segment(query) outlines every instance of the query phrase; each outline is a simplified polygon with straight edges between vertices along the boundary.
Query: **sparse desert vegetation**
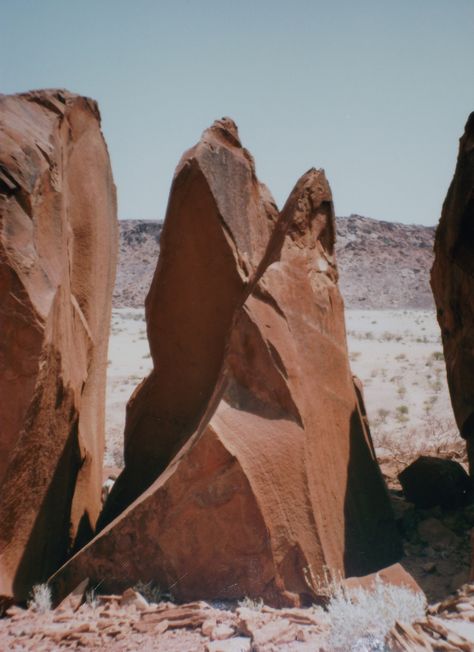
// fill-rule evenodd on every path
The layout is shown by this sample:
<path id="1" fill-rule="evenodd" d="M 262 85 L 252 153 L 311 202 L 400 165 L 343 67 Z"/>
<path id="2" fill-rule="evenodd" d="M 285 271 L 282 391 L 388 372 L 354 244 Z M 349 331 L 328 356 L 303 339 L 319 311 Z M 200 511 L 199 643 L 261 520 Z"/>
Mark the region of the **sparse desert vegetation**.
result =
<path id="1" fill-rule="evenodd" d="M 32 586 L 31 597 L 28 603 L 28 608 L 40 614 L 48 613 L 52 607 L 52 600 L 51 589 L 47 583 L 43 583 Z"/>
<path id="2" fill-rule="evenodd" d="M 385 638 L 396 622 L 410 623 L 423 617 L 426 609 L 426 601 L 422 595 L 402 586 L 387 585 L 377 578 L 374 587 L 369 590 L 361 588 L 348 589 L 341 583 L 333 583 L 331 596 L 327 608 L 328 617 L 330 624 L 330 645 L 335 652 L 360 651 L 385 651 Z"/>
<path id="3" fill-rule="evenodd" d="M 106 405 L 107 419 L 107 431 L 105 462 L 105 466 L 122 468 L 123 464 L 123 434 L 125 422 L 125 405 L 134 387 L 152 370 L 152 364 L 146 332 L 144 309 L 128 308 L 120 308 L 113 310 L 109 348 L 109 360 L 107 380 L 107 401 Z"/>
<path id="4" fill-rule="evenodd" d="M 441 446 L 463 447 L 454 421 L 447 385 L 444 358 L 441 348 L 439 328 L 434 310 L 406 310 L 346 310 L 346 320 L 352 371 L 363 381 L 365 399 L 372 435 L 377 452 L 383 457 L 393 453 L 398 456 L 404 451 L 407 456 L 436 451 Z M 372 330 L 369 339 L 367 335 L 369 325 Z"/>

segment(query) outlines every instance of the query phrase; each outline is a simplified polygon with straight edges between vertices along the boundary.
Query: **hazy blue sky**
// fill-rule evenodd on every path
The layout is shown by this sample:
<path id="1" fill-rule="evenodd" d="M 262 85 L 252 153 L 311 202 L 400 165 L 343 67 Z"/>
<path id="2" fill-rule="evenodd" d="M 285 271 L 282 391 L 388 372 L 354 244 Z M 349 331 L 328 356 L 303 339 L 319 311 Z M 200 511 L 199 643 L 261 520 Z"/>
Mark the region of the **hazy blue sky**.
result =
<path id="1" fill-rule="evenodd" d="M 197 141 L 203 129 L 216 118 L 229 114 L 238 123 L 243 144 L 254 154 L 260 179 L 268 184 L 280 206 L 298 177 L 311 166 L 325 168 L 333 190 L 337 215 L 357 213 L 385 220 L 435 224 L 454 169 L 458 141 L 470 111 L 474 110 L 474 0 L 168 0 L 0 0 L 0 92 L 8 93 L 43 87 L 63 87 L 98 99 L 119 195 L 119 216 L 126 218 L 162 218 L 173 171 L 183 151 Z"/>

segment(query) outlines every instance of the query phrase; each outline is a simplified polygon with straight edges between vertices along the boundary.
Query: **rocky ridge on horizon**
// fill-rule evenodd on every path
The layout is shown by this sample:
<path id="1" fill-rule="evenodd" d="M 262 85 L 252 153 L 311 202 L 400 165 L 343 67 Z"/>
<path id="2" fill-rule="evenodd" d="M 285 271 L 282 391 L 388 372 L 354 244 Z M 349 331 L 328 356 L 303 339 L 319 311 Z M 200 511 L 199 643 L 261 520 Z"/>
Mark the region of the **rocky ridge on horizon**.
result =
<path id="1" fill-rule="evenodd" d="M 356 215 L 336 218 L 337 233 L 336 252 L 340 278 L 339 284 L 347 309 L 381 309 L 398 308 L 433 309 L 434 305 L 429 282 L 429 275 L 433 259 L 434 227 L 393 223 Z M 113 299 L 113 307 L 142 307 L 151 281 L 159 251 L 159 242 L 162 226 L 161 220 L 120 220 L 120 245 L 117 278 Z"/>

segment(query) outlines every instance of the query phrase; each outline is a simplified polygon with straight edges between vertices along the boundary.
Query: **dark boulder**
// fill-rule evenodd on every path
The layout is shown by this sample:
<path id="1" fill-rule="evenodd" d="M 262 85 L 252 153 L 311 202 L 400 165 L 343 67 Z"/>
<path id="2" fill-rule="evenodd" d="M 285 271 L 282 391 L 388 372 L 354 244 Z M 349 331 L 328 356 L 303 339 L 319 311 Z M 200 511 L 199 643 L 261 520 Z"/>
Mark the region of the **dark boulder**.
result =
<path id="1" fill-rule="evenodd" d="M 453 508 L 461 506 L 469 502 L 472 492 L 472 483 L 467 473 L 459 463 L 452 460 L 426 456 L 421 456 L 401 472 L 398 477 L 403 490 L 407 499 L 418 507 L 427 508 L 438 506 L 446 508 Z"/>

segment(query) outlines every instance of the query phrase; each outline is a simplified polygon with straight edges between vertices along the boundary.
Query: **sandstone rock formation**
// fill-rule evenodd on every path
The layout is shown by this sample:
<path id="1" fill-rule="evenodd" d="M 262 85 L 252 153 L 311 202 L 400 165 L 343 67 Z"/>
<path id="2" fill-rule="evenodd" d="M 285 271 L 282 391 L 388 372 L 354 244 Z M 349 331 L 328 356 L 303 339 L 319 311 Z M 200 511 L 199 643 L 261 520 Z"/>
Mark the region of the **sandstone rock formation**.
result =
<path id="1" fill-rule="evenodd" d="M 135 392 L 128 403 L 124 454 L 126 468 L 112 491 L 102 522 L 109 520 L 137 497 L 164 469 L 194 431 L 207 410 L 218 381 L 229 331 L 255 279 L 257 267 L 262 264 L 270 237 L 279 218 L 277 209 L 267 189 L 256 179 L 252 157 L 239 143 L 236 129 L 232 122 L 222 121 L 205 132 L 200 144 L 184 154 L 176 170 L 161 238 L 161 254 L 146 302 L 148 336 L 155 370 Z"/>
<path id="2" fill-rule="evenodd" d="M 0 594 L 25 598 L 32 584 L 43 580 L 62 563 L 70 549 L 81 544 L 92 533 L 100 507 L 101 471 L 104 442 L 104 398 L 111 297 L 115 273 L 117 232 L 115 192 L 107 149 L 100 130 L 100 116 L 96 102 L 64 91 L 40 91 L 0 98 L 0 333 Z"/>
<path id="3" fill-rule="evenodd" d="M 338 291 L 334 247 L 334 213 L 329 186 L 322 171 L 310 170 L 297 183 L 280 215 L 265 188 L 257 182 L 251 157 L 240 145 L 235 125 L 227 118 L 208 129 L 199 144 L 183 156 L 174 180 L 161 242 L 161 255 L 146 305 L 148 330 L 155 371 L 136 391 L 129 402 L 125 446 L 126 467 L 111 494 L 102 519 L 103 530 L 51 579 L 58 598 L 86 576 L 106 590 L 118 590 L 138 580 L 154 581 L 180 599 L 262 597 L 269 603 L 298 605 L 317 596 L 324 567 L 341 574 L 365 574 L 397 560 L 401 550 L 385 487 L 374 456 L 359 393 L 355 389 L 348 361 L 342 300 Z"/>
<path id="4" fill-rule="evenodd" d="M 435 243 L 435 258 L 431 275 L 431 282 L 437 309 L 438 321 L 441 328 L 446 364 L 448 381 L 455 417 L 461 434 L 467 441 L 468 454 L 472 473 L 474 462 L 474 112 L 467 121 L 464 134 L 460 141 L 458 160 L 454 176 L 443 206 L 441 218 L 437 229 Z"/>

